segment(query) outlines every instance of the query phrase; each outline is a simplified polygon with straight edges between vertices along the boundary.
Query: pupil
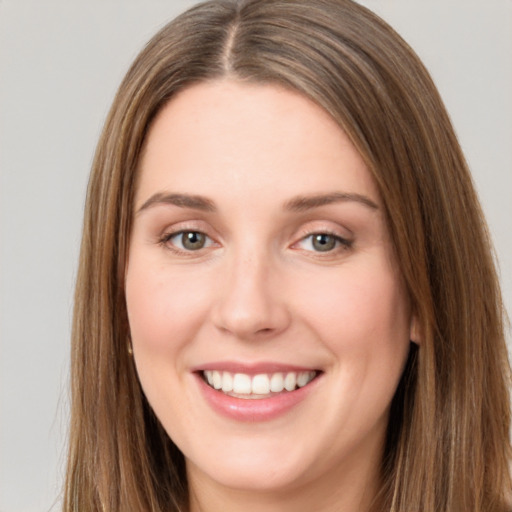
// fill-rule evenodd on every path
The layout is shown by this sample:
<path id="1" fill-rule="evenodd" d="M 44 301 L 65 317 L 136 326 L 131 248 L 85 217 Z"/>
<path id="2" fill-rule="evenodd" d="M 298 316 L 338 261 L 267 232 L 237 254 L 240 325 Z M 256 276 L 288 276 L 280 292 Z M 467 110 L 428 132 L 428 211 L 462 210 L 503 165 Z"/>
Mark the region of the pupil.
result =
<path id="1" fill-rule="evenodd" d="M 316 250 L 324 252 L 327 251 L 332 250 L 335 246 L 336 241 L 334 237 L 330 235 L 326 234 L 316 234 L 313 239 L 313 245 Z"/>
<path id="2" fill-rule="evenodd" d="M 202 233 L 194 232 L 187 232 L 183 234 L 182 244 L 186 249 L 195 250 L 202 248 L 204 246 L 205 238 Z"/>

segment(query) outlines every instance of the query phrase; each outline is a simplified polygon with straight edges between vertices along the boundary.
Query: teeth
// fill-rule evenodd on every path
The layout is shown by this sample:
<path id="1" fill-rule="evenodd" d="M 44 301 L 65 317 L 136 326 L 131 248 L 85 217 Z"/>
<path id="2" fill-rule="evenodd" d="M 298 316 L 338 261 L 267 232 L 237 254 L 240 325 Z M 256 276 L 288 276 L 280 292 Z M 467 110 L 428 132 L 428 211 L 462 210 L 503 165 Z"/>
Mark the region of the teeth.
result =
<path id="1" fill-rule="evenodd" d="M 282 392 L 284 388 L 284 378 L 282 373 L 276 373 L 274 374 L 273 374 L 270 380 L 270 390 L 273 392 Z"/>
<path id="2" fill-rule="evenodd" d="M 217 371 L 213 371 L 212 375 L 213 387 L 216 389 L 221 389 L 222 387 L 222 375 Z"/>
<path id="3" fill-rule="evenodd" d="M 298 387 L 302 387 L 304 386 L 310 381 L 312 377 L 311 378 L 310 372 L 302 372 L 297 374 L 297 385 Z"/>
<path id="4" fill-rule="evenodd" d="M 287 391 L 292 391 L 295 389 L 297 382 L 296 374 L 294 372 L 290 372 L 289 374 L 288 372 L 284 380 L 284 386 Z"/>
<path id="5" fill-rule="evenodd" d="M 250 394 L 252 389 L 251 384 L 251 376 L 244 374 L 238 373 L 234 375 L 233 382 L 233 392 L 239 394 Z"/>
<path id="6" fill-rule="evenodd" d="M 227 372 L 223 372 L 222 377 L 222 388 L 221 388 L 223 392 L 228 392 L 232 391 L 234 386 L 233 379 L 233 378 L 231 374 Z"/>
<path id="7" fill-rule="evenodd" d="M 313 380 L 317 372 L 313 371 L 280 373 L 251 375 L 240 373 L 233 374 L 225 371 L 208 370 L 203 372 L 205 379 L 210 386 L 225 393 L 236 395 L 268 395 L 271 393 L 280 393 L 284 391 L 292 391 L 299 387 L 303 387 Z"/>
<path id="8" fill-rule="evenodd" d="M 265 395 L 270 392 L 270 381 L 269 377 L 265 374 L 261 374 L 253 377 L 252 382 L 252 394 L 260 394 Z"/>

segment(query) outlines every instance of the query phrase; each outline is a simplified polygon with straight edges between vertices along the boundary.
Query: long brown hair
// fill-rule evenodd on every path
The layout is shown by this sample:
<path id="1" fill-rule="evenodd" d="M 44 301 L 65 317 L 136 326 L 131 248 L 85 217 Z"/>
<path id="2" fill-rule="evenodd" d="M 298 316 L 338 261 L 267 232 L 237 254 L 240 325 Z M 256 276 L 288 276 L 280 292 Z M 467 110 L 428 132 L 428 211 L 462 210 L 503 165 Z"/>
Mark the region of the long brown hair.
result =
<path id="1" fill-rule="evenodd" d="M 99 141 L 89 185 L 75 300 L 72 355 L 72 414 L 64 508 L 65 512 L 175 511 L 187 509 L 187 486 L 182 455 L 165 433 L 143 396 L 128 349 L 129 333 L 124 294 L 124 276 L 139 158 L 148 129 L 157 112 L 180 90 L 192 83 L 224 77 L 259 83 L 276 83 L 305 94 L 332 115 L 362 154 L 379 188 L 398 260 L 418 323 L 422 344 L 411 353 L 392 407 L 382 471 L 380 509 L 396 512 L 504 512 L 510 487 L 509 399 L 510 371 L 504 338 L 503 309 L 488 233 L 466 164 L 441 99 L 425 68 L 407 44 L 381 19 L 350 0 L 214 0 L 192 8 L 161 30 L 138 56 L 121 85 Z"/>

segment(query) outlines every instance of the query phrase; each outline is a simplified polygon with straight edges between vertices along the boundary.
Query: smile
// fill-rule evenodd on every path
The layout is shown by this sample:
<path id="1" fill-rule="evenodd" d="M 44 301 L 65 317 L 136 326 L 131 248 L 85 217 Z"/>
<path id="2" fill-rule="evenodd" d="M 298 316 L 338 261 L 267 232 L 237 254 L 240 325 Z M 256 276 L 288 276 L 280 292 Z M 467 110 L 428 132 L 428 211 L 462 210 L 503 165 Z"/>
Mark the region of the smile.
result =
<path id="1" fill-rule="evenodd" d="M 262 373 L 254 375 L 215 370 L 206 370 L 202 372 L 205 382 L 212 388 L 235 398 L 250 399 L 257 399 L 268 398 L 284 392 L 292 392 L 307 385 L 318 375 L 318 371 L 302 371 L 298 372 L 292 371 L 288 372 Z"/>

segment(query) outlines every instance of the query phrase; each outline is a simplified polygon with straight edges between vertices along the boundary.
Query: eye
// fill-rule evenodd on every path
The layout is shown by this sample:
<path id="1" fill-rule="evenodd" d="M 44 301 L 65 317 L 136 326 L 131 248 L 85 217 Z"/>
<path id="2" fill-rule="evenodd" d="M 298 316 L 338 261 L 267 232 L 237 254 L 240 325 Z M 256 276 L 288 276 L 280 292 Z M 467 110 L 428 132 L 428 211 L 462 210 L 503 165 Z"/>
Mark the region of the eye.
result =
<path id="1" fill-rule="evenodd" d="M 201 232 L 197 231 L 181 231 L 176 233 L 172 233 L 165 236 L 162 241 L 163 243 L 172 245 L 176 249 L 184 251 L 196 251 L 211 246 L 213 242 L 208 236 Z"/>
<path id="2" fill-rule="evenodd" d="M 298 242 L 298 247 L 305 250 L 319 252 L 329 252 L 339 248 L 342 246 L 348 249 L 351 245 L 351 242 L 336 235 L 328 233 L 312 233 Z"/>

